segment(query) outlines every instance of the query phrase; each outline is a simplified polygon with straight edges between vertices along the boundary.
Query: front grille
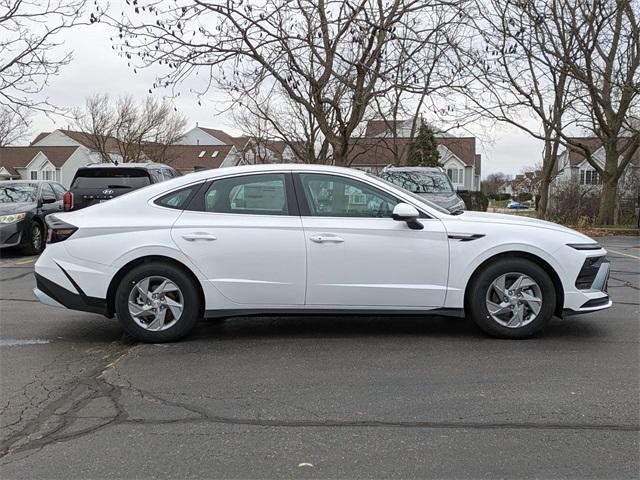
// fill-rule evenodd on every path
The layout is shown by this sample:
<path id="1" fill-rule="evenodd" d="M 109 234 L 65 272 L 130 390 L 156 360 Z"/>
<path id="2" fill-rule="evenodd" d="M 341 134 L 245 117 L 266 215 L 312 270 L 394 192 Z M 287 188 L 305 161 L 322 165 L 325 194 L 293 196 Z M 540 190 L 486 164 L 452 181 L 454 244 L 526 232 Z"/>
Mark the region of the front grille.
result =
<path id="1" fill-rule="evenodd" d="M 591 289 L 602 264 L 605 263 L 609 263 L 605 256 L 598 257 L 591 257 L 586 259 L 581 270 L 580 271 L 576 280 L 575 285 L 578 289 L 585 290 Z"/>

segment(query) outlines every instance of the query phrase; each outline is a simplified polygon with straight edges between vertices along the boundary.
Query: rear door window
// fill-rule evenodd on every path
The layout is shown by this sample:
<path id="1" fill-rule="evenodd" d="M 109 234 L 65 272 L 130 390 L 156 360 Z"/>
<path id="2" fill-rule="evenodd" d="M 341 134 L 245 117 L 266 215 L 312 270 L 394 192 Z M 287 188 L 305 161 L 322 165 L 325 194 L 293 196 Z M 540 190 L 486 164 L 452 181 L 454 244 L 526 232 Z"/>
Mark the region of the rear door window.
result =
<path id="1" fill-rule="evenodd" d="M 78 170 L 71 186 L 72 189 L 91 189 L 118 188 L 137 189 L 149 185 L 151 180 L 146 170 L 140 169 L 121 167 L 109 167 L 107 168 L 88 168 Z"/>
<path id="2" fill-rule="evenodd" d="M 275 173 L 243 176 L 227 178 L 214 181 L 205 195 L 204 210 L 209 212 L 242 214 L 281 215 L 289 215 L 285 174 Z"/>

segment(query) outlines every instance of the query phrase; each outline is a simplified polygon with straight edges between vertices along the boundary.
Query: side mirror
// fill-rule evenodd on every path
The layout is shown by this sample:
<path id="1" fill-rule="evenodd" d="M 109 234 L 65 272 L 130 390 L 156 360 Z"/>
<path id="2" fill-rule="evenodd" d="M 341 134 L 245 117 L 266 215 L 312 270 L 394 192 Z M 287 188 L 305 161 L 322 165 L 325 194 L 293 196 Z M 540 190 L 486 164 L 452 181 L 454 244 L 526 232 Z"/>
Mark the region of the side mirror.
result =
<path id="1" fill-rule="evenodd" d="M 41 203 L 44 204 L 51 204 L 56 202 L 57 200 L 56 198 L 52 197 L 44 197 L 41 199 Z"/>
<path id="2" fill-rule="evenodd" d="M 420 215 L 417 209 L 409 204 L 403 203 L 398 203 L 394 208 L 392 214 L 392 218 L 397 221 L 402 221 L 406 222 L 409 228 L 413 229 L 420 230 L 424 228 L 423 224 L 418 221 L 419 215 Z"/>

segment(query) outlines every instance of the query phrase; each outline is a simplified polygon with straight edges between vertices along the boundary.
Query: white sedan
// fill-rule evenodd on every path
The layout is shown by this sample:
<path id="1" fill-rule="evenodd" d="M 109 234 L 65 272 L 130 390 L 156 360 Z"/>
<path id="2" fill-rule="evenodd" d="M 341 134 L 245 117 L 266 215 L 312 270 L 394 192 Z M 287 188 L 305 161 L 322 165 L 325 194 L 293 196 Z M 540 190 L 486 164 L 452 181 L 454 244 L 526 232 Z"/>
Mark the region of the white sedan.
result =
<path id="1" fill-rule="evenodd" d="M 117 317 L 125 331 L 145 342 L 175 341 L 189 333 L 200 318 L 264 314 L 407 314 L 468 315 L 489 335 L 506 338 L 525 338 L 541 330 L 553 316 L 599 311 L 612 306 L 607 291 L 609 268 L 605 250 L 592 239 L 560 225 L 517 216 L 470 212 L 454 215 L 405 190 L 369 174 L 352 169 L 307 165 L 263 165 L 202 171 L 147 187 L 90 208 L 49 217 L 48 246 L 35 265 L 37 287 L 34 294 L 45 304 Z"/>

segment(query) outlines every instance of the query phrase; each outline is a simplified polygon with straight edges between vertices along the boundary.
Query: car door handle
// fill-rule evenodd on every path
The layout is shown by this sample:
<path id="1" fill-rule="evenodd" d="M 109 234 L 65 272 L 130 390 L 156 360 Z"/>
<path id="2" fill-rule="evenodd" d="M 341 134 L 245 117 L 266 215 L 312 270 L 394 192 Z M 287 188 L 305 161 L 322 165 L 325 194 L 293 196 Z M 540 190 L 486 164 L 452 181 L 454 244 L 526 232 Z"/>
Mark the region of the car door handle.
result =
<path id="1" fill-rule="evenodd" d="M 187 241 L 188 241 L 192 242 L 201 240 L 204 241 L 213 241 L 217 239 L 214 235 L 202 232 L 193 232 L 195 233 L 186 234 L 181 237 Z"/>
<path id="2" fill-rule="evenodd" d="M 327 234 L 321 234 L 319 235 L 315 235 L 310 237 L 310 240 L 316 243 L 329 243 L 327 242 L 336 243 L 340 243 L 344 242 L 344 239 L 335 235 Z"/>

